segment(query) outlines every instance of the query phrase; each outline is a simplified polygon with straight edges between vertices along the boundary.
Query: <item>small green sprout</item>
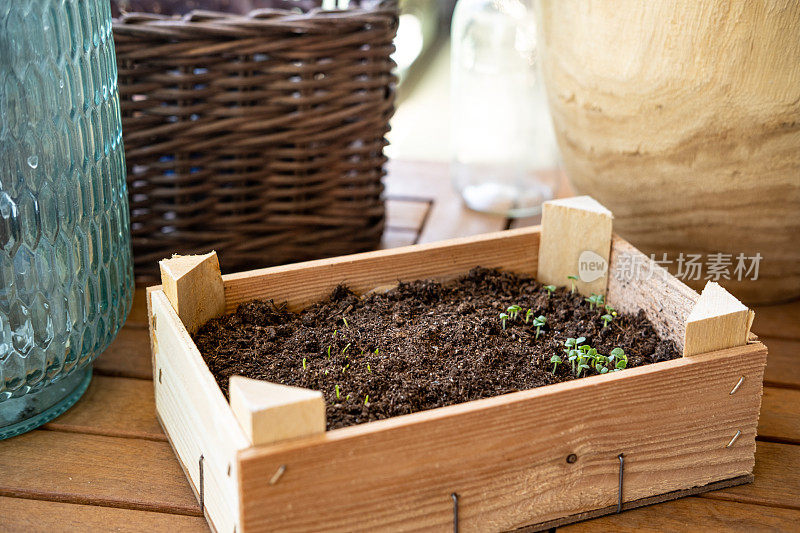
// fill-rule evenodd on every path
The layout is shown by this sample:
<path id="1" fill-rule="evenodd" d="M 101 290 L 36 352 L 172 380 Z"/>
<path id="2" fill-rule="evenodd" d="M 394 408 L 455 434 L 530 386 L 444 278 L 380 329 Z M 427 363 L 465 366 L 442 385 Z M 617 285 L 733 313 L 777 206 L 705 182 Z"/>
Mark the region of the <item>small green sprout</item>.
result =
<path id="1" fill-rule="evenodd" d="M 338 329 L 335 329 L 333 333 L 333 337 L 335 338 L 338 332 Z"/>
<path id="2" fill-rule="evenodd" d="M 548 299 L 551 297 L 552 293 L 556 290 L 556 286 L 552 285 L 546 285 L 543 287 L 546 292 L 547 290 L 547 295 Z"/>
<path id="3" fill-rule="evenodd" d="M 614 317 L 610 314 L 606 314 L 601 316 L 601 320 L 603 321 L 603 328 L 607 327 Z"/>
<path id="4" fill-rule="evenodd" d="M 368 373 L 371 373 L 371 368 L 369 363 L 367 363 L 367 369 Z"/>
<path id="5" fill-rule="evenodd" d="M 590 297 L 584 299 L 589 302 L 592 309 L 596 308 L 602 308 L 604 304 L 604 299 L 603 295 L 592 293 Z"/>
<path id="6" fill-rule="evenodd" d="M 562 361 L 561 357 L 557 355 L 553 355 L 550 360 L 550 362 L 554 363 L 554 365 L 552 373 L 555 374 L 558 364 L 562 363 Z"/>
<path id="7" fill-rule="evenodd" d="M 342 317 L 343 322 L 345 327 L 349 327 L 346 317 Z"/>
<path id="8" fill-rule="evenodd" d="M 333 348 L 329 345 L 327 348 L 327 358 L 330 359 L 331 353 L 331 348 Z"/>
<path id="9" fill-rule="evenodd" d="M 507 308 L 507 310 L 508 314 L 511 320 L 516 320 L 516 319 L 518 315 L 522 310 L 522 308 L 518 305 L 512 305 Z"/>
<path id="10" fill-rule="evenodd" d="M 609 356 L 609 360 L 615 361 L 615 366 L 614 370 L 617 371 L 627 368 L 628 361 L 627 357 L 622 348 L 616 347 L 611 351 Z"/>
<path id="11" fill-rule="evenodd" d="M 343 356 L 345 354 L 351 345 L 351 343 L 348 343 L 342 351 Z"/>
<path id="12" fill-rule="evenodd" d="M 303 370 L 306 370 L 307 366 L 306 359 L 305 356 L 302 360 L 302 366 Z"/>
<path id="13" fill-rule="evenodd" d="M 347 394 L 345 399 L 348 400 L 350 399 L 350 394 Z"/>
<path id="14" fill-rule="evenodd" d="M 532 324 L 536 328 L 536 332 L 535 339 L 538 339 L 540 332 L 541 328 L 546 324 L 546 318 L 544 315 L 540 315 L 534 319 Z"/>
<path id="15" fill-rule="evenodd" d="M 327 376 L 328 375 L 328 371 L 327 369 L 323 372 L 325 373 L 323 374 Z"/>
<path id="16" fill-rule="evenodd" d="M 340 391 L 339 386 L 337 383 L 335 386 L 335 390 L 336 398 L 339 399 L 340 397 Z"/>
<path id="17" fill-rule="evenodd" d="M 379 354 L 379 348 L 377 348 L 374 350 L 374 354 L 377 355 Z"/>
<path id="18" fill-rule="evenodd" d="M 576 287 L 576 282 L 577 282 L 579 278 L 575 275 L 571 275 L 566 277 L 571 281 L 571 294 L 574 294 Z"/>
<path id="19" fill-rule="evenodd" d="M 526 325 L 529 321 L 530 320 L 534 313 L 533 309 L 528 309 L 525 315 L 524 321 Z"/>
<path id="20" fill-rule="evenodd" d="M 366 394 L 364 402 L 364 405 L 368 405 L 369 401 L 369 394 Z"/>
<path id="21" fill-rule="evenodd" d="M 617 313 L 614 307 L 613 307 L 609 304 L 605 304 L 605 310 L 614 317 L 618 316 L 617 315 Z"/>
<path id="22" fill-rule="evenodd" d="M 509 316 L 508 314 L 504 313 L 500 313 L 499 318 L 501 319 L 502 325 L 502 329 L 505 330 L 506 328 L 506 321 L 508 320 Z"/>

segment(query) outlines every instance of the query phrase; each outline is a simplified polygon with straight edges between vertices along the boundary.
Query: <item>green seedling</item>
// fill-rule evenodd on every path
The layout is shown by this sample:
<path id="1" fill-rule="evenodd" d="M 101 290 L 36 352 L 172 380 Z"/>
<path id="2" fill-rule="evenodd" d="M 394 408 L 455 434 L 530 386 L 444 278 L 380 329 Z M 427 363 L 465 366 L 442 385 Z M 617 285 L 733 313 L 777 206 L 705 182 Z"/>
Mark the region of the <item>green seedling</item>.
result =
<path id="1" fill-rule="evenodd" d="M 368 394 L 365 396 L 364 405 L 368 405 L 369 401 L 369 396 Z"/>
<path id="2" fill-rule="evenodd" d="M 348 400 L 350 399 L 350 394 L 347 394 L 345 399 Z"/>
<path id="3" fill-rule="evenodd" d="M 609 304 L 605 304 L 605 310 L 614 317 L 618 316 L 617 315 L 617 313 L 614 307 L 613 307 Z"/>
<path id="4" fill-rule="evenodd" d="M 340 391 L 338 383 L 336 386 L 335 384 L 335 390 L 336 398 L 339 399 L 340 397 Z"/>
<path id="5" fill-rule="evenodd" d="M 574 275 L 567 276 L 571 283 L 571 294 L 574 294 L 576 287 L 576 282 L 578 281 L 578 277 Z"/>
<path id="6" fill-rule="evenodd" d="M 603 328 L 607 327 L 612 320 L 613 320 L 613 316 L 609 314 L 606 314 L 601 316 L 601 320 L 603 321 Z"/>
<path id="7" fill-rule="evenodd" d="M 577 372 L 576 366 L 578 362 L 578 357 L 580 353 L 578 346 L 586 340 L 584 337 L 579 337 L 577 338 L 569 338 L 565 341 L 564 345 L 565 347 L 564 352 L 566 353 L 568 361 L 571 363 L 573 373 Z"/>
<path id="8" fill-rule="evenodd" d="M 525 315 L 524 321 L 526 325 L 529 321 L 533 315 L 534 314 L 533 309 L 528 309 Z"/>
<path id="9" fill-rule="evenodd" d="M 344 356 L 351 345 L 351 343 L 348 343 L 342 351 L 342 353 Z"/>
<path id="10" fill-rule="evenodd" d="M 377 348 L 374 350 L 374 354 L 377 355 L 379 354 L 379 348 Z"/>
<path id="11" fill-rule="evenodd" d="M 552 285 L 546 285 L 543 287 L 546 292 L 547 290 L 547 298 L 549 299 L 553 293 L 556 289 L 556 286 Z"/>
<path id="12" fill-rule="evenodd" d="M 329 345 L 327 348 L 327 358 L 330 359 L 331 353 L 331 348 L 333 348 Z"/>
<path id="13" fill-rule="evenodd" d="M 508 314 L 504 313 L 500 313 L 499 317 L 500 317 L 502 324 L 502 329 L 505 330 L 506 328 L 506 321 L 508 320 L 509 316 Z"/>
<path id="14" fill-rule="evenodd" d="M 627 355 L 625 354 L 623 349 L 616 347 L 611 352 L 609 356 L 610 361 L 614 362 L 614 370 L 618 371 L 626 368 L 628 363 Z"/>
<path id="15" fill-rule="evenodd" d="M 518 305 L 512 305 L 507 308 L 507 312 L 511 320 L 516 320 L 516 319 L 518 315 L 522 310 L 522 308 Z"/>
<path id="16" fill-rule="evenodd" d="M 369 363 L 367 363 L 367 369 L 368 373 L 371 373 L 371 368 Z"/>
<path id="17" fill-rule="evenodd" d="M 590 297 L 584 299 L 590 303 L 592 309 L 596 308 L 602 308 L 604 304 L 604 299 L 603 295 L 592 293 Z"/>
<path id="18" fill-rule="evenodd" d="M 303 370 L 306 370 L 307 366 L 306 359 L 305 356 L 302 360 L 302 366 Z"/>
<path id="19" fill-rule="evenodd" d="M 552 373 L 555 375 L 558 364 L 562 363 L 562 361 L 561 357 L 557 355 L 553 355 L 550 360 L 550 362 L 554 363 L 554 365 Z"/>
<path id="20" fill-rule="evenodd" d="M 342 317 L 343 323 L 345 327 L 349 327 L 346 317 Z"/>
<path id="21" fill-rule="evenodd" d="M 536 329 L 536 332 L 535 339 L 538 339 L 540 332 L 541 328 L 546 324 L 546 318 L 544 315 L 540 315 L 533 320 L 533 325 Z"/>

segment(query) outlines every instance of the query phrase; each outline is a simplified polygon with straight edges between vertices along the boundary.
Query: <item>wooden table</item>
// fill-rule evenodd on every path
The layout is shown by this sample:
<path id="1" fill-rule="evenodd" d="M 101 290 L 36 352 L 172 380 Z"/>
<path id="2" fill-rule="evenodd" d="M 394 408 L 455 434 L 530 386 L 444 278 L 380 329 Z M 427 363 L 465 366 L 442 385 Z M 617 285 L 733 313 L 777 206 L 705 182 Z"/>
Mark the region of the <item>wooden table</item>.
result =
<path id="1" fill-rule="evenodd" d="M 137 291 L 131 315 L 116 341 L 95 363 L 94 379 L 84 397 L 68 412 L 40 429 L 0 442 L 0 531 L 75 530 L 158 531 L 207 531 L 199 506 L 156 419 L 145 308 L 142 291 Z M 800 302 L 757 308 L 754 330 L 770 349 L 759 428 L 754 483 L 627 512 L 561 528 L 566 531 L 599 530 L 796 530 L 800 525 Z M 497 230 L 538 221 L 534 219 L 513 222 L 464 210 L 451 189 L 445 166 L 439 164 L 394 162 L 387 179 L 388 225 L 383 245 L 390 247 Z M 559 194 L 570 193 L 565 186 Z"/>

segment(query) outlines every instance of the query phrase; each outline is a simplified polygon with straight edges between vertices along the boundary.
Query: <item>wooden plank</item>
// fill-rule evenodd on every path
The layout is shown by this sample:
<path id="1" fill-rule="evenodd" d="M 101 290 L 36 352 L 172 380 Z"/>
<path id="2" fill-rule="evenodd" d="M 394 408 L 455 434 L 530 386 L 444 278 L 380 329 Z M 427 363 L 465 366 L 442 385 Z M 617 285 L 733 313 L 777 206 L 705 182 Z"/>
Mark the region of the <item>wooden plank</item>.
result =
<path id="1" fill-rule="evenodd" d="M 122 328 L 114 341 L 94 362 L 94 372 L 101 375 L 152 380 L 152 367 L 149 335 L 146 327 L 126 325 Z"/>
<path id="2" fill-rule="evenodd" d="M 231 376 L 229 384 L 230 408 L 252 444 L 257 445 L 271 444 L 279 441 L 325 433 L 326 428 L 326 420 L 325 403 L 321 392 L 297 387 L 289 386 L 238 376 Z"/>
<path id="3" fill-rule="evenodd" d="M 618 515 L 611 515 L 558 528 L 559 533 L 574 533 L 604 531 L 614 531 L 620 533 L 678 531 L 739 531 L 743 533 L 749 533 L 757 531 L 792 531 L 800 518 L 800 512 L 793 510 L 765 507 L 712 500 L 695 497 L 690 497 L 661 504 L 628 511 Z"/>
<path id="4" fill-rule="evenodd" d="M 452 527 L 452 492 L 459 493 L 459 516 L 465 531 L 511 529 L 617 503 L 618 453 L 626 454 L 625 500 L 629 501 L 748 474 L 752 471 L 757 416 L 766 350 L 757 344 L 631 369 L 609 376 L 596 376 L 556 385 L 327 432 L 324 436 L 247 450 L 239 453 L 243 525 L 254 530 L 288 528 L 292 529 L 391 530 L 399 527 L 443 531 Z M 263 482 L 285 464 L 285 474 L 274 487 Z M 746 378 L 736 395 L 728 394 L 741 375 Z M 732 446 L 726 446 L 737 431 L 742 433 Z M 578 461 L 571 464 L 564 459 L 573 452 Z"/>
<path id="5" fill-rule="evenodd" d="M 800 299 L 786 304 L 755 307 L 756 315 L 753 326 L 753 330 L 757 335 L 789 340 L 800 340 Z"/>
<path id="6" fill-rule="evenodd" d="M 144 288 L 136 288 L 134 294 L 132 306 L 125 324 L 127 326 L 136 326 L 146 328 L 148 327 L 146 292 Z"/>
<path id="7" fill-rule="evenodd" d="M 199 533 L 208 531 L 208 525 L 203 517 L 107 507 L 18 498 L 0 497 L 0 530 L 9 533 L 39 531 L 63 531 L 92 533 L 111 530 L 124 533 L 137 533 L 143 531 L 169 531 L 173 533 Z"/>
<path id="8" fill-rule="evenodd" d="M 762 339 L 769 351 L 767 367 L 765 374 L 765 384 L 772 386 L 800 388 L 800 342 L 796 341 L 766 337 Z"/>
<path id="9" fill-rule="evenodd" d="M 163 426 L 193 489 L 204 502 L 204 508 L 210 521 L 218 531 L 231 531 L 239 526 L 238 495 L 236 485 L 235 451 L 251 446 L 192 340 L 163 291 L 155 290 L 149 292 L 153 323 L 156 407 Z"/>
<path id="10" fill-rule="evenodd" d="M 192 333 L 209 320 L 223 314 L 225 307 L 225 297 L 219 262 L 215 251 L 202 255 L 189 255 L 183 256 L 175 255 L 171 258 L 158 261 L 161 273 L 162 289 L 188 331 Z"/>
<path id="11" fill-rule="evenodd" d="M 419 237 L 419 243 L 428 243 L 456 237 L 462 237 L 505 229 L 507 223 L 505 217 L 475 212 L 464 207 L 460 197 L 453 187 L 449 178 L 449 165 L 445 163 L 402 161 L 391 160 L 389 164 L 389 172 L 384 181 L 387 197 L 410 197 L 419 196 L 420 191 L 434 199 Z"/>
<path id="12" fill-rule="evenodd" d="M 763 397 L 758 429 L 758 438 L 763 439 L 800 444 L 800 390 L 796 390 L 770 387 L 765 387 Z"/>
<path id="13" fill-rule="evenodd" d="M 610 257 L 607 301 L 621 312 L 635 313 L 642 309 L 660 336 L 674 340 L 679 351 L 683 350 L 685 335 L 685 324 L 699 296 L 696 292 L 669 274 L 667 270 L 656 264 L 632 245 L 615 235 L 612 239 L 612 248 Z"/>
<path id="14" fill-rule="evenodd" d="M 280 302 L 287 301 L 291 309 L 302 309 L 330 293 L 339 283 L 345 283 L 354 291 L 363 293 L 377 286 L 395 283 L 399 280 L 411 281 L 421 278 L 451 279 L 465 273 L 474 266 L 495 267 L 523 273 L 535 274 L 538 258 L 539 227 L 448 240 L 441 242 L 359 254 L 225 275 L 226 311 L 233 311 L 238 304 L 256 298 L 272 298 Z"/>
<path id="15" fill-rule="evenodd" d="M 419 233 L 415 230 L 398 230 L 391 228 L 387 228 L 384 232 L 381 239 L 380 249 L 386 249 L 412 245 L 416 242 Z"/>
<path id="16" fill-rule="evenodd" d="M 138 379 L 107 377 L 95 375 L 88 389 L 81 399 L 69 410 L 44 426 L 46 429 L 122 437 L 133 437 L 154 440 L 166 441 L 166 437 L 161 429 L 156 417 L 152 382 Z"/>
<path id="17" fill-rule="evenodd" d="M 688 317 L 685 328 L 685 336 L 683 353 L 684 357 L 726 348 L 743 345 L 747 342 L 754 313 L 718 284 L 708 281 L 700 296 Z"/>
<path id="18" fill-rule="evenodd" d="M 200 516 L 200 509 L 167 443 L 139 439 L 121 438 L 54 431 L 35 430 L 0 442 L 0 495 L 31 498 L 74 503 L 86 503 L 131 509 L 167 512 Z"/>
<path id="19" fill-rule="evenodd" d="M 608 280 L 608 261 L 611 247 L 612 227 L 612 213 L 588 195 L 545 202 L 543 207 L 541 237 L 537 278 L 542 283 L 560 286 L 568 285 L 574 281 L 575 287 L 582 295 L 589 296 L 594 293 L 606 295 Z M 568 279 L 573 275 L 577 280 Z"/>
<path id="20" fill-rule="evenodd" d="M 782 507 L 800 510 L 800 446 L 795 445 L 765 442 L 758 442 L 757 446 L 755 467 L 753 472 L 755 477 L 752 484 L 742 485 L 704 494 L 704 498 L 756 504 L 764 506 Z"/>
<path id="21" fill-rule="evenodd" d="M 402 199 L 390 197 L 386 199 L 386 225 L 388 229 L 410 230 L 418 233 L 422 228 L 427 214 L 432 204 L 430 200 L 421 198 L 417 199 L 406 198 Z"/>

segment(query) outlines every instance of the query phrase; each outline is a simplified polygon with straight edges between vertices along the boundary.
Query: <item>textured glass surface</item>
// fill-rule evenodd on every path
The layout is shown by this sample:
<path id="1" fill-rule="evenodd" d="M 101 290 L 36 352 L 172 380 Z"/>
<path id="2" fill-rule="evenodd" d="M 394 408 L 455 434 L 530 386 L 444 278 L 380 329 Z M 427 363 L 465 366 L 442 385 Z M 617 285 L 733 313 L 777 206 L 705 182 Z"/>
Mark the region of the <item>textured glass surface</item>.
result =
<path id="1" fill-rule="evenodd" d="M 31 418 L 40 408 L 16 402 L 83 368 L 112 341 L 128 313 L 133 290 L 128 211 L 115 59 L 108 0 L 0 0 L 0 429 L 12 422 L 11 405 L 25 406 L 28 411 L 17 416 Z"/>

